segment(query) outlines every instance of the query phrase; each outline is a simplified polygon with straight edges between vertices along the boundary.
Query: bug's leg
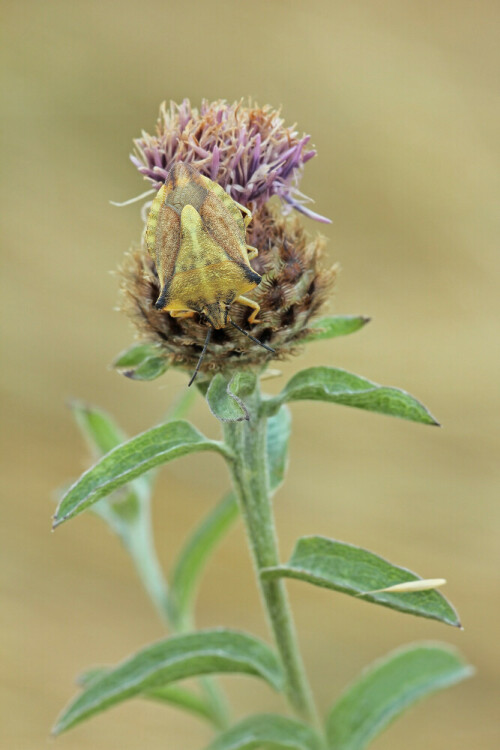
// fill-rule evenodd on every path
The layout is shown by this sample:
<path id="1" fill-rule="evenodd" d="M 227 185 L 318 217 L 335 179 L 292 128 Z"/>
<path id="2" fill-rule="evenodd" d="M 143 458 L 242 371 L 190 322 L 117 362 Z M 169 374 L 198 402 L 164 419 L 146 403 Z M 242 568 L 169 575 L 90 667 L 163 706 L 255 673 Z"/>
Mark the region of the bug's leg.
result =
<path id="1" fill-rule="evenodd" d="M 195 311 L 189 310 L 173 310 L 169 311 L 171 317 L 184 319 L 193 317 L 196 314 Z"/>
<path id="2" fill-rule="evenodd" d="M 257 248 L 247 245 L 246 247 L 248 255 L 248 259 L 251 260 L 258 256 L 259 252 Z"/>
<path id="3" fill-rule="evenodd" d="M 244 206 L 235 201 L 234 201 L 236 205 L 244 215 L 244 219 L 243 219 L 245 227 L 246 229 L 250 223 L 252 219 L 252 213 Z"/>
<path id="4" fill-rule="evenodd" d="M 262 321 L 257 320 L 256 316 L 260 310 L 260 306 L 258 303 L 243 296 L 239 296 L 233 301 L 253 308 L 253 312 L 249 315 L 248 322 L 252 324 L 258 323 Z"/>

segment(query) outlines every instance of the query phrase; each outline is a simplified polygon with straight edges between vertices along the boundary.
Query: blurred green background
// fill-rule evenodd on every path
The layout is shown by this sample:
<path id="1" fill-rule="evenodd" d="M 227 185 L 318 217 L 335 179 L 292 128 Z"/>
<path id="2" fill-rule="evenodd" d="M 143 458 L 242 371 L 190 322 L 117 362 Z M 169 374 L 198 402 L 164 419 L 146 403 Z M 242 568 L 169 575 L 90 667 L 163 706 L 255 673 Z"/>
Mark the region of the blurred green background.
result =
<path id="1" fill-rule="evenodd" d="M 123 551 L 99 520 L 88 514 L 50 534 L 53 491 L 85 467 L 85 451 L 64 402 L 73 395 L 106 407 L 132 435 L 156 422 L 187 385 L 175 372 L 151 384 L 131 383 L 107 369 L 114 355 L 132 340 L 127 320 L 114 311 L 118 283 L 110 273 L 142 230 L 137 206 L 115 209 L 108 201 L 129 199 L 148 187 L 128 161 L 132 138 L 154 127 L 160 100 L 252 97 L 282 107 L 286 121 L 311 134 L 320 156 L 307 165 L 302 187 L 334 222 L 325 229 L 306 219 L 309 230 L 327 232 L 331 257 L 342 264 L 333 310 L 371 315 L 372 324 L 350 338 L 317 344 L 282 368 L 286 376 L 307 365 L 333 364 L 410 391 L 428 405 L 445 426 L 439 430 L 314 402 L 295 405 L 290 475 L 275 504 L 283 558 L 299 535 L 319 533 L 364 546 L 427 577 L 447 577 L 446 592 L 461 612 L 464 633 L 294 582 L 289 587 L 308 670 L 323 711 L 365 664 L 411 639 L 434 639 L 456 644 L 477 668 L 477 677 L 424 703 L 378 738 L 372 748 L 498 748 L 498 504 L 496 494 L 498 387 L 498 257 L 499 7 L 497 2 L 369 0 L 158 2 L 21 2 L 3 4 L 1 52 L 4 78 L 2 184 L 3 420 L 1 553 L 2 599 L 0 698 L 2 748 L 26 750 L 45 747 L 52 720 L 73 693 L 73 677 L 88 665 L 115 662 L 163 633 Z M 56 741 L 61 750 L 144 747 L 196 750 L 210 738 L 205 727 L 179 712 L 134 700 L 79 727 Z M 188 531 L 225 490 L 229 481 L 221 461 L 202 454 L 170 465 L 161 474 L 154 505 L 158 549 L 168 568 Z M 241 627 L 268 637 L 240 527 L 225 542 L 207 571 L 198 606 L 199 625 Z M 261 709 L 282 710 L 281 700 L 252 678 L 224 678 L 238 715 Z M 216 435 L 217 426 L 200 399 L 193 417 L 208 434 Z M 284 379 L 268 384 L 277 391 Z"/>

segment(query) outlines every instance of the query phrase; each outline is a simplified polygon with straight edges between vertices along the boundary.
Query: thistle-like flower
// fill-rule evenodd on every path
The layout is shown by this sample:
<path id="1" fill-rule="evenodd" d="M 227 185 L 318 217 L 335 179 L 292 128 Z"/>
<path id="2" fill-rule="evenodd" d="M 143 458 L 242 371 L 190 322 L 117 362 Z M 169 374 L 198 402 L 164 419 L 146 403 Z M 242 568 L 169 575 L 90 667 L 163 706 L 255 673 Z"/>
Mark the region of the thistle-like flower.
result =
<path id="1" fill-rule="evenodd" d="M 320 267 L 324 238 L 307 236 L 298 216 L 286 218 L 276 206 L 270 207 L 267 202 L 273 195 L 278 195 L 288 204 L 304 209 L 296 200 L 298 179 L 303 165 L 315 152 L 303 152 L 310 136 L 298 137 L 294 129 L 285 127 L 278 113 L 270 108 L 244 107 L 241 102 L 229 106 L 225 102 L 203 103 L 200 114 L 186 100 L 179 106 L 171 104 L 169 110 L 162 104 L 157 136 L 144 135 L 135 142 L 137 151 L 132 160 L 157 188 L 163 185 L 170 168 L 177 162 L 188 162 L 201 173 L 220 184 L 231 197 L 254 213 L 247 231 L 246 242 L 258 250 L 258 256 L 251 261 L 252 268 L 263 278 L 260 284 L 246 295 L 260 306 L 257 323 L 250 324 L 250 309 L 236 302 L 231 305 L 231 320 L 261 342 L 276 351 L 273 355 L 229 325 L 214 331 L 202 368 L 205 373 L 231 370 L 237 367 L 262 367 L 271 359 L 282 359 L 296 351 L 301 341 L 314 327 L 314 318 L 331 292 L 336 272 L 335 267 L 327 269 Z M 130 251 L 121 267 L 121 308 L 132 320 L 142 340 L 157 343 L 157 353 L 169 364 L 193 371 L 207 336 L 207 322 L 197 314 L 190 318 L 174 317 L 155 306 L 161 292 L 158 270 L 143 241 L 142 247 Z"/>
<path id="2" fill-rule="evenodd" d="M 134 140 L 135 152 L 130 158 L 141 173 L 158 189 L 163 185 L 170 170 L 176 162 L 189 163 L 201 173 L 222 186 L 234 200 L 248 207 L 253 211 L 265 204 L 272 196 L 277 195 L 285 202 L 284 214 L 292 207 L 316 220 L 329 224 L 329 220 L 310 210 L 305 204 L 312 200 L 299 192 L 298 185 L 304 164 L 316 155 L 316 150 L 307 148 L 311 136 L 303 134 L 300 138 L 294 126 L 286 127 L 279 111 L 267 106 L 244 106 L 242 101 L 229 104 L 222 100 L 210 103 L 204 100 L 199 111 L 186 99 L 179 105 L 171 101 L 169 108 L 164 102 L 161 106 L 155 136 L 144 132 L 141 137 Z"/>

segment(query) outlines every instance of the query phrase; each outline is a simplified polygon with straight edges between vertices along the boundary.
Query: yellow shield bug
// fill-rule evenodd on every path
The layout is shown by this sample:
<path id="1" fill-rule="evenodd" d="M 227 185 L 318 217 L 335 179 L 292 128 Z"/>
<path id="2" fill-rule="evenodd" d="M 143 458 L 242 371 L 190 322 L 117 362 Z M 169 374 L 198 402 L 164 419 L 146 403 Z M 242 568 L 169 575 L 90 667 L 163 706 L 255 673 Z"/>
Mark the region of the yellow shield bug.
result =
<path id="1" fill-rule="evenodd" d="M 146 245 L 155 265 L 160 284 L 160 294 L 154 306 L 174 317 L 191 317 L 198 314 L 209 323 L 205 344 L 189 385 L 193 382 L 199 370 L 213 330 L 223 328 L 230 324 L 261 346 L 274 353 L 273 349 L 264 344 L 239 327 L 229 316 L 231 305 L 236 302 L 253 308 L 248 320 L 252 324 L 258 322 L 259 304 L 242 296 L 259 285 L 262 277 L 251 268 L 249 260 L 257 256 L 258 250 L 246 244 L 246 229 L 252 218 L 250 211 L 233 200 L 221 186 L 201 174 L 189 164 L 180 162 L 172 167 L 163 186 L 159 189 L 152 203 L 146 224 L 145 235 Z"/>

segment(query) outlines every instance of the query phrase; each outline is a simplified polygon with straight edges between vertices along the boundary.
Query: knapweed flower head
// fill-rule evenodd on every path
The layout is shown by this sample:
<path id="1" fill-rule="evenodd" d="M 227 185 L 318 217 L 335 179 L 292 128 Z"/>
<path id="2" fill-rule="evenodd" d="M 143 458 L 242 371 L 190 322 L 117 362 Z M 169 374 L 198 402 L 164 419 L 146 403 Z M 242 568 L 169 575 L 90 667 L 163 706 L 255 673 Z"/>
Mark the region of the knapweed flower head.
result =
<path id="1" fill-rule="evenodd" d="M 304 164 L 316 155 L 316 151 L 308 146 L 311 137 L 305 134 L 300 137 L 294 126 L 286 127 L 279 111 L 269 106 L 244 106 L 242 101 L 227 104 L 223 99 L 213 102 L 203 101 L 199 111 L 186 99 L 179 105 L 173 102 L 167 107 L 165 101 L 161 106 L 155 136 L 144 132 L 141 137 L 134 140 L 135 152 L 130 158 L 141 173 L 158 189 L 163 185 L 169 172 L 176 162 L 189 163 L 201 173 L 222 186 L 234 200 L 254 210 L 263 205 L 275 194 L 285 202 L 285 214 L 292 207 L 314 219 L 328 224 L 329 220 L 311 211 L 305 204 L 312 200 L 299 192 L 298 187 Z"/>
<path id="2" fill-rule="evenodd" d="M 316 152 L 304 151 L 309 136 L 298 138 L 295 129 L 285 127 L 279 113 L 269 107 L 245 107 L 241 102 L 229 105 L 222 101 L 203 104 L 199 113 L 186 100 L 180 105 L 162 106 L 157 136 L 144 135 L 135 142 L 137 153 L 133 158 L 135 164 L 158 188 L 163 186 L 171 168 L 178 162 L 188 163 L 199 172 L 220 185 L 237 202 L 252 211 L 252 219 L 246 231 L 246 242 L 259 251 L 251 261 L 252 269 L 262 277 L 261 283 L 245 295 L 260 306 L 256 323 L 250 323 L 251 308 L 235 301 L 230 307 L 230 318 L 247 333 L 274 350 L 273 355 L 230 325 L 214 330 L 201 370 L 205 374 L 245 367 L 263 368 L 271 359 L 283 359 L 299 350 L 300 343 L 314 328 L 314 319 L 332 292 L 336 269 L 322 267 L 324 239 L 318 235 L 311 237 L 306 233 L 298 216 L 287 217 L 278 205 L 268 205 L 269 198 L 278 195 L 292 206 L 298 178 L 304 163 Z M 121 268 L 121 308 L 133 322 L 141 340 L 156 343 L 156 350 L 168 365 L 178 366 L 192 372 L 197 363 L 207 335 L 207 320 L 198 314 L 187 317 L 178 317 L 156 307 L 162 290 L 154 258 L 149 254 L 144 236 L 142 246 L 129 252 Z"/>

